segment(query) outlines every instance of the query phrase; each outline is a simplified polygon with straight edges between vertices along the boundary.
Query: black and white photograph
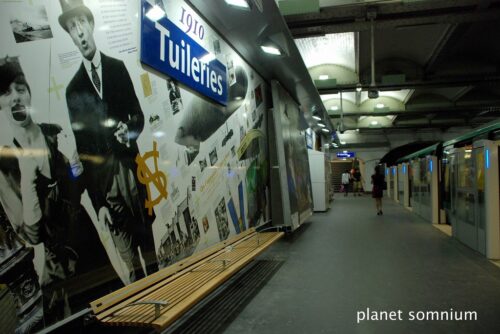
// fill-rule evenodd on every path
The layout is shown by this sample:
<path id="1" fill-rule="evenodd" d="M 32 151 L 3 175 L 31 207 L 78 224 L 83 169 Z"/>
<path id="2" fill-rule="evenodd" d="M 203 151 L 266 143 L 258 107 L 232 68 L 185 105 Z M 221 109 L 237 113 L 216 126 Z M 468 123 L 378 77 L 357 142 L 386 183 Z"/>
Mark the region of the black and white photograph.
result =
<path id="1" fill-rule="evenodd" d="M 214 166 L 217 162 L 218 160 L 217 151 L 215 147 L 209 154 L 210 162 L 211 166 Z"/>
<path id="2" fill-rule="evenodd" d="M 227 59 L 227 63 L 228 81 L 228 85 L 231 86 L 236 83 L 236 77 L 235 68 L 233 60 L 231 56 L 227 56 L 226 59 Z"/>
<path id="3" fill-rule="evenodd" d="M 212 43 L 214 55 L 216 55 L 216 56 L 220 54 L 221 53 L 220 40 L 218 39 L 214 39 Z"/>
<path id="4" fill-rule="evenodd" d="M 196 248 L 200 240 L 200 232 L 197 220 L 192 216 L 189 205 L 189 196 L 187 196 L 177 207 L 175 215 L 172 219 L 171 223 L 167 224 L 167 231 L 162 238 L 158 252 L 159 266 L 162 268 L 180 260 L 192 254 Z"/>
<path id="5" fill-rule="evenodd" d="M 51 28 L 49 24 L 45 6 L 20 3 L 18 3 L 16 12 L 10 17 L 10 23 L 16 43 L 20 43 L 52 38 L 53 36 Z"/>
<path id="6" fill-rule="evenodd" d="M 209 222 L 207 216 L 204 216 L 202 220 L 202 222 L 204 233 L 208 233 L 207 232 L 209 229 Z"/>
<path id="7" fill-rule="evenodd" d="M 217 224 L 218 232 L 220 240 L 226 240 L 228 237 L 230 232 L 229 230 L 229 226 L 226 207 L 225 200 L 223 197 L 215 209 L 215 216 Z"/>
<path id="8" fill-rule="evenodd" d="M 0 109 L 3 119 L 7 120 L 4 130 L 9 130 L 12 134 L 12 143 L 3 143 L 0 147 L 0 200 L 2 206 L 2 229 L 13 241 L 10 248 L 17 248 L 16 253 L 0 252 L 0 264 L 9 259 L 25 263 L 25 267 L 10 267 L 10 271 L 22 270 L 16 274 L 4 272 L 0 273 L 4 277 L 12 277 L 6 283 L 11 286 L 14 298 L 27 302 L 26 308 L 38 314 L 33 307 L 39 303 L 36 295 L 40 288 L 43 301 L 43 318 L 45 323 L 51 323 L 62 319 L 83 306 L 76 293 L 80 275 L 87 274 L 94 270 L 110 264 L 90 217 L 80 203 L 83 167 L 74 145 L 63 145 L 70 150 L 63 150 L 59 145 L 72 140 L 72 135 L 63 132 L 60 125 L 52 123 L 36 123 L 32 115 L 38 107 L 32 104 L 32 95 L 45 93 L 30 85 L 17 57 L 4 57 L 0 62 Z M 30 256 L 25 252 L 33 252 L 32 247 L 43 252 L 43 264 L 36 280 L 41 285 L 33 284 L 33 264 L 22 260 L 26 256 Z M 35 326 L 34 320 L 29 316 L 21 319 L 18 327 Z M 15 295 L 19 293 L 27 293 L 17 284 L 30 284 L 30 297 Z M 23 281 L 19 281 L 16 276 L 26 273 Z M 96 244 L 90 250 L 88 243 Z"/>
<path id="9" fill-rule="evenodd" d="M 254 90 L 255 99 L 256 107 L 257 108 L 259 107 L 263 100 L 262 92 L 262 88 L 261 85 L 258 85 Z"/>
<path id="10" fill-rule="evenodd" d="M 100 30 L 95 25 L 94 14 L 82 1 L 61 1 L 61 12 L 58 21 L 68 40 L 72 41 L 82 56 L 81 64 L 66 88 L 66 99 L 68 112 L 75 138 L 77 151 L 83 164 L 82 189 L 86 189 L 101 225 L 109 227 L 114 245 L 127 269 L 126 282 L 132 282 L 158 270 L 151 225 L 155 218 L 155 214 L 147 209 L 144 204 L 147 197 L 146 187 L 138 179 L 135 158 L 140 155 L 137 140 L 144 127 L 144 115 L 128 71 L 123 61 L 110 56 L 101 51 L 94 37 L 94 33 Z M 104 163 L 98 164 L 83 158 L 88 156 L 100 157 Z M 141 255 L 146 267 L 142 266 Z"/>
<path id="11" fill-rule="evenodd" d="M 207 161 L 205 157 L 204 159 L 203 159 L 199 161 L 200 170 L 202 173 L 207 166 Z"/>
<path id="12" fill-rule="evenodd" d="M 240 141 L 243 140 L 243 139 L 245 135 L 246 134 L 243 126 L 240 126 Z"/>
<path id="13" fill-rule="evenodd" d="M 174 80 L 168 78 L 167 77 L 166 82 L 168 89 L 168 91 L 169 99 L 173 115 L 174 115 L 181 111 L 183 107 L 183 105 L 180 90 L 177 84 Z"/>

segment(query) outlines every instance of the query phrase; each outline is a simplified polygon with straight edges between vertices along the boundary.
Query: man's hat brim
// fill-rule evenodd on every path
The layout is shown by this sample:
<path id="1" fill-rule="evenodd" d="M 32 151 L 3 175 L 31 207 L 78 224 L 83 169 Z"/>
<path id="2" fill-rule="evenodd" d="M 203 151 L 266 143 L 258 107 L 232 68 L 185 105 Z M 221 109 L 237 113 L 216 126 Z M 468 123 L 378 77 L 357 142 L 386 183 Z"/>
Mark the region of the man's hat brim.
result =
<path id="1" fill-rule="evenodd" d="M 66 21 L 70 18 L 74 16 L 82 14 L 86 15 L 89 20 L 90 21 L 94 21 L 94 18 L 92 13 L 89 8 L 84 5 L 81 5 L 64 12 L 59 16 L 58 20 L 63 29 L 68 33 L 68 29 L 66 25 Z"/>

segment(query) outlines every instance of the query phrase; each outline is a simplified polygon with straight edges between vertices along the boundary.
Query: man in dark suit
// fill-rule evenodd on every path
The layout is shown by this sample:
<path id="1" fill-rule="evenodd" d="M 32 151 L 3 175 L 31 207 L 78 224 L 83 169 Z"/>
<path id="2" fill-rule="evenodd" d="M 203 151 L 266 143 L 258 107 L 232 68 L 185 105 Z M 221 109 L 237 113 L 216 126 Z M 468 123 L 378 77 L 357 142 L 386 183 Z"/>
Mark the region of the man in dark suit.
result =
<path id="1" fill-rule="evenodd" d="M 144 206 L 146 195 L 146 188 L 137 180 L 135 159 L 139 152 L 136 140 L 144 127 L 144 117 L 130 77 L 126 68 L 122 61 L 109 57 L 97 50 L 93 35 L 94 27 L 94 18 L 89 8 L 85 6 L 81 0 L 59 0 L 63 11 L 59 18 L 59 22 L 63 28 L 68 33 L 83 56 L 83 62 L 68 86 L 66 93 L 67 104 L 78 151 L 84 170 L 82 177 L 99 220 L 106 223 L 110 228 L 115 246 L 129 271 L 129 278 L 131 282 L 144 276 L 139 259 L 139 246 L 149 272 L 158 270 L 152 231 L 152 223 L 155 217 L 148 214 Z"/>

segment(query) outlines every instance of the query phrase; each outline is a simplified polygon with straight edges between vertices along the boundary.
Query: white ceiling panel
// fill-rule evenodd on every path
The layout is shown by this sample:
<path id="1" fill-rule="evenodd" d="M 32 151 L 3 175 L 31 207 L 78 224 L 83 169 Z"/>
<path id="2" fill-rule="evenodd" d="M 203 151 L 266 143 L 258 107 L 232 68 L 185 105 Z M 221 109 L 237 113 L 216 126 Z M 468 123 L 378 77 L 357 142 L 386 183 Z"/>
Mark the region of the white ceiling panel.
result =
<path id="1" fill-rule="evenodd" d="M 296 44 L 307 68 L 310 68 L 318 65 L 327 64 L 333 64 L 342 66 L 354 71 L 355 69 L 355 42 L 354 33 L 350 32 L 351 33 L 329 34 L 324 36 L 295 39 Z"/>

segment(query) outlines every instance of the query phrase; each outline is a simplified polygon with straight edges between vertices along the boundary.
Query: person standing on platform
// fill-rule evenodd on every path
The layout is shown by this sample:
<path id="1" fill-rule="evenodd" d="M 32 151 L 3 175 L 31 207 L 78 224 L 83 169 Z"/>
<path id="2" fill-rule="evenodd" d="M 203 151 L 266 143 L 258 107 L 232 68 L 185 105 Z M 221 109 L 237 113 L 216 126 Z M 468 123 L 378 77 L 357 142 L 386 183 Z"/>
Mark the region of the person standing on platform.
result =
<path id="1" fill-rule="evenodd" d="M 352 175 L 354 187 L 353 192 L 354 196 L 362 196 L 362 189 L 363 191 L 362 182 L 362 177 L 359 169 L 357 167 Z"/>
<path id="2" fill-rule="evenodd" d="M 108 56 L 98 50 L 93 35 L 95 26 L 93 13 L 81 0 L 60 0 L 62 12 L 58 19 L 61 26 L 69 35 L 83 56 L 83 62 L 69 84 L 66 91 L 66 98 L 69 115 L 76 141 L 76 146 L 82 162 L 84 184 L 100 222 L 108 226 L 115 246 L 128 271 L 128 281 L 132 282 L 145 276 L 140 261 L 139 248 L 146 265 L 147 274 L 158 270 L 152 228 L 155 214 L 149 215 L 144 205 L 147 194 L 146 188 L 138 181 L 135 160 L 139 152 L 137 140 L 143 129 L 144 117 L 129 74 L 122 61 Z"/>
<path id="3" fill-rule="evenodd" d="M 382 207 L 382 203 L 383 191 L 385 180 L 384 176 L 380 171 L 380 167 L 376 166 L 374 171 L 376 172 L 371 176 L 371 182 L 373 186 L 372 189 L 372 196 L 375 200 L 377 215 L 381 215 L 383 214 Z"/>
<path id="4" fill-rule="evenodd" d="M 351 179 L 352 179 L 349 170 L 345 170 L 341 177 L 341 181 L 344 193 L 344 196 L 347 198 L 350 185 Z"/>

